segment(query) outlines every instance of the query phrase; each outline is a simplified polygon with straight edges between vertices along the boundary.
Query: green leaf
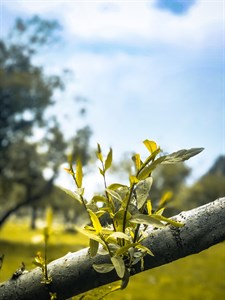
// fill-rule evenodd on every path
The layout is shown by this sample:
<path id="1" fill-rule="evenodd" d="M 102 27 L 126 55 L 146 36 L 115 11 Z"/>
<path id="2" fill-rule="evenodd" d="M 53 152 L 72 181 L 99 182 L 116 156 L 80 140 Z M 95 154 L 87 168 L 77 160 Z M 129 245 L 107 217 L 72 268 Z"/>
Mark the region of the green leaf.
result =
<path id="1" fill-rule="evenodd" d="M 141 167 L 141 163 L 140 154 L 135 154 L 132 158 L 133 162 L 134 160 L 135 166 L 137 171 L 139 171 L 139 170 Z"/>
<path id="2" fill-rule="evenodd" d="M 33 264 L 36 266 L 42 268 L 44 267 L 44 264 L 41 263 L 35 260 L 34 259 Z"/>
<path id="3" fill-rule="evenodd" d="M 163 208 L 157 209 L 155 212 L 155 214 L 160 215 L 162 215 L 165 209 L 164 206 Z"/>
<path id="4" fill-rule="evenodd" d="M 154 256 L 154 255 L 150 249 L 140 244 L 139 244 L 135 247 L 137 248 L 144 252 L 148 253 L 149 255 Z"/>
<path id="5" fill-rule="evenodd" d="M 111 271 L 115 268 L 113 264 L 109 264 L 105 263 L 106 264 L 93 264 L 92 266 L 96 272 L 101 273 L 107 273 Z"/>
<path id="6" fill-rule="evenodd" d="M 89 248 L 90 246 L 89 251 L 89 253 L 91 257 L 92 257 L 96 256 L 97 252 L 98 252 L 99 242 L 95 241 L 97 240 L 90 239 L 89 242 Z"/>
<path id="7" fill-rule="evenodd" d="M 77 162 L 76 169 L 76 173 L 75 177 L 76 179 L 77 187 L 80 188 L 82 187 L 83 173 L 82 168 L 82 164 L 80 159 L 78 159 Z"/>
<path id="8" fill-rule="evenodd" d="M 84 188 L 80 187 L 82 188 L 77 188 L 75 192 L 79 195 L 82 196 L 84 193 Z"/>
<path id="9" fill-rule="evenodd" d="M 92 230 L 86 229 L 87 228 L 82 229 L 76 226 L 75 225 L 76 230 L 81 233 L 88 237 L 90 239 L 92 239 L 104 245 L 104 243 L 101 238 L 97 235 L 95 231 L 90 231 Z"/>
<path id="10" fill-rule="evenodd" d="M 169 218 L 167 218 L 159 214 L 154 214 L 150 216 L 153 216 L 151 217 L 157 220 L 166 222 L 176 227 L 183 227 L 184 225 L 183 223 L 175 221 Z"/>
<path id="11" fill-rule="evenodd" d="M 97 234 L 98 234 L 102 232 L 102 227 L 100 222 L 98 218 L 94 212 L 92 210 L 88 209 L 87 210 L 88 214 L 89 213 L 93 226 L 95 229 Z"/>
<path id="12" fill-rule="evenodd" d="M 103 170 L 100 168 L 99 167 L 99 171 L 102 176 L 104 176 L 104 170 Z"/>
<path id="13" fill-rule="evenodd" d="M 160 164 L 172 164 L 184 161 L 199 153 L 205 149 L 203 148 L 191 148 L 193 149 L 185 150 L 180 150 L 171 154 L 163 156 L 160 157 L 151 163 L 146 165 L 146 167 L 138 174 L 137 178 L 140 180 L 142 180 L 148 177 L 155 168 Z"/>
<path id="14" fill-rule="evenodd" d="M 118 200 L 121 202 L 122 202 L 122 198 L 121 197 L 116 191 L 112 190 L 111 190 L 108 188 L 105 189 L 105 190 L 109 195 Z"/>
<path id="15" fill-rule="evenodd" d="M 95 213 L 98 218 L 98 219 L 106 213 L 106 211 L 104 210 L 99 210 L 96 212 Z"/>
<path id="16" fill-rule="evenodd" d="M 111 257 L 111 260 L 115 268 L 117 275 L 121 278 L 123 278 L 125 273 L 125 264 L 122 258 L 123 257 L 118 256 L 115 256 Z"/>
<path id="17" fill-rule="evenodd" d="M 126 245 L 117 250 L 116 253 L 117 256 L 120 256 L 127 252 L 130 248 L 135 247 L 140 243 L 138 242 L 134 243 L 129 243 Z"/>
<path id="18" fill-rule="evenodd" d="M 115 232 L 111 234 L 108 236 L 107 240 L 111 238 L 116 239 L 118 238 L 128 240 L 126 241 L 130 241 L 130 237 L 126 234 L 122 232 L 117 232 L 119 231 Z"/>
<path id="19" fill-rule="evenodd" d="M 110 167 L 112 163 L 112 148 L 110 148 L 110 150 L 105 161 L 105 171 L 110 168 Z"/>
<path id="20" fill-rule="evenodd" d="M 149 193 L 152 185 L 153 179 L 152 177 L 149 177 L 139 182 L 138 183 L 135 190 L 137 202 L 137 205 L 138 209 L 142 208 L 143 206 L 146 202 L 149 196 Z"/>
<path id="21" fill-rule="evenodd" d="M 139 180 L 143 180 L 150 176 L 152 171 L 158 166 L 156 165 L 158 165 L 163 162 L 165 158 L 166 157 L 162 156 L 160 157 L 151 163 L 145 166 L 142 170 L 138 175 L 137 177 Z"/>
<path id="22" fill-rule="evenodd" d="M 136 176 L 130 175 L 129 180 L 130 178 L 130 183 L 131 185 L 135 184 L 139 182 L 139 180 Z"/>
<path id="23" fill-rule="evenodd" d="M 122 232 L 123 230 L 123 222 L 125 211 L 124 209 L 120 209 L 115 215 L 113 219 L 117 231 Z M 126 222 L 128 222 L 131 217 L 131 215 L 128 211 L 126 217 Z"/>
<path id="24" fill-rule="evenodd" d="M 192 157 L 198 154 L 204 150 L 204 148 L 193 148 L 186 150 L 187 149 L 183 149 L 173 153 L 166 156 L 165 157 L 162 163 L 163 164 L 171 164 L 184 161 L 187 160 Z"/>
<path id="25" fill-rule="evenodd" d="M 174 194 L 170 191 L 166 191 L 162 196 L 159 202 L 159 207 L 161 207 L 165 205 L 166 203 L 166 202 L 170 201 L 173 195 Z"/>
<path id="26" fill-rule="evenodd" d="M 143 141 L 144 144 L 151 154 L 157 150 L 158 148 L 157 144 L 153 141 L 145 139 L 147 140 Z"/>
<path id="27" fill-rule="evenodd" d="M 110 185 L 109 184 L 108 189 L 112 190 L 116 190 L 120 188 L 125 188 L 123 187 L 128 188 L 127 186 L 119 183 L 114 183 Z"/>
<path id="28" fill-rule="evenodd" d="M 82 203 L 82 201 L 80 195 L 75 192 L 72 191 L 66 188 L 62 187 L 59 188 L 62 190 L 74 199 L 77 200 L 81 205 Z"/>
<path id="29" fill-rule="evenodd" d="M 151 215 L 152 213 L 152 204 L 150 199 L 147 200 L 147 206 L 146 204 L 147 208 L 148 215 Z"/>
<path id="30" fill-rule="evenodd" d="M 148 225 L 152 225 L 159 228 L 165 227 L 165 225 L 158 220 L 159 219 L 153 217 L 153 215 L 148 216 L 150 215 L 139 214 L 135 214 L 137 215 L 133 215 L 130 220 L 131 223 L 142 224 Z"/>
<path id="31" fill-rule="evenodd" d="M 107 203 L 108 202 L 106 198 L 106 197 L 100 195 L 97 195 L 93 196 L 93 197 L 91 201 L 95 203 L 100 202 Z"/>
<path id="32" fill-rule="evenodd" d="M 96 154 L 98 159 L 102 162 L 103 162 L 103 158 L 101 148 L 99 142 L 97 145 L 97 150 Z"/>

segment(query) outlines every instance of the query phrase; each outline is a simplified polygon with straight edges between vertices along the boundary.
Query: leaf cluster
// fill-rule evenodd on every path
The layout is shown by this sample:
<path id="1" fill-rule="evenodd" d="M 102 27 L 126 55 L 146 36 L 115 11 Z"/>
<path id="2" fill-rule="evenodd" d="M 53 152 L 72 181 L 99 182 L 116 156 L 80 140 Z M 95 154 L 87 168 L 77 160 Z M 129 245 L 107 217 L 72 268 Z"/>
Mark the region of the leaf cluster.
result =
<path id="1" fill-rule="evenodd" d="M 144 269 L 144 259 L 145 255 L 154 255 L 151 250 L 143 245 L 142 242 L 147 236 L 146 229 L 150 226 L 154 228 L 164 227 L 167 224 L 178 227 L 183 226 L 183 224 L 167 218 L 163 216 L 164 206 L 169 196 L 165 195 L 157 209 L 153 210 L 151 200 L 151 189 L 153 182 L 152 172 L 160 165 L 165 164 L 172 164 L 184 161 L 201 152 L 204 148 L 194 148 L 187 150 L 181 150 L 167 155 L 163 155 L 161 150 L 155 142 L 150 140 L 144 140 L 144 144 L 148 151 L 148 157 L 143 161 L 138 153 L 132 157 L 135 169 L 135 173 L 130 175 L 128 185 L 117 183 L 107 185 L 106 175 L 112 164 L 113 158 L 113 152 L 111 148 L 106 157 L 103 156 L 101 147 L 98 143 L 96 155 L 100 164 L 99 171 L 103 179 L 105 191 L 103 195 L 94 195 L 89 203 L 84 197 L 84 188 L 82 184 L 83 175 L 81 162 L 78 159 L 75 171 L 70 161 L 70 167 L 66 170 L 73 178 L 76 186 L 76 190 L 72 191 L 64 189 L 71 197 L 83 204 L 90 218 L 90 223 L 78 230 L 90 238 L 89 247 L 89 253 L 92 258 L 96 255 L 109 255 L 111 261 L 106 264 L 92 264 L 95 271 L 101 273 L 106 273 L 115 270 L 118 276 L 122 281 L 120 288 L 125 288 L 128 284 L 131 271 L 135 264 L 140 263 L 142 269 Z M 107 214 L 110 225 L 102 226 L 101 217 Z"/>

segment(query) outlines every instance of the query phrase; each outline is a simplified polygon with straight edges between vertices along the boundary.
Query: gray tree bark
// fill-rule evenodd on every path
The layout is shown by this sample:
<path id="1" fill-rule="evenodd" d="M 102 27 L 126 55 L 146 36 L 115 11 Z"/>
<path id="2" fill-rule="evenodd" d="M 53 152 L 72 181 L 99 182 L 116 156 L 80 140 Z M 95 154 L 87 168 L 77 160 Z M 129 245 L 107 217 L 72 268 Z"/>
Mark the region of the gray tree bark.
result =
<path id="1" fill-rule="evenodd" d="M 0 285 L 0 300 L 7 300 L 11 299 L 18 300 L 50 300 L 49 292 L 53 292 L 57 294 L 57 300 L 62 300 L 114 281 L 119 279 L 114 271 L 106 274 L 102 274 L 98 273 L 93 269 L 92 264 L 104 263 L 110 261 L 108 256 L 97 255 L 95 258 L 90 258 L 87 248 L 75 253 L 70 253 L 63 257 L 51 262 L 48 266 L 48 271 L 53 281 L 48 285 L 41 283 L 42 275 L 40 268 L 37 268 L 15 279 L 11 279 L 5 282 Z M 171 262 L 183 257 L 199 252 L 225 240 L 225 198 L 221 198 L 210 203 L 192 210 L 183 212 L 172 218 L 181 222 L 185 225 L 179 228 L 169 225 L 164 228 L 156 229 L 148 228 L 148 238 L 142 243 L 154 252 L 154 256 L 145 255 L 145 262 L 144 266 L 146 270 Z M 142 271 L 138 263 L 135 268 L 135 274 Z"/>

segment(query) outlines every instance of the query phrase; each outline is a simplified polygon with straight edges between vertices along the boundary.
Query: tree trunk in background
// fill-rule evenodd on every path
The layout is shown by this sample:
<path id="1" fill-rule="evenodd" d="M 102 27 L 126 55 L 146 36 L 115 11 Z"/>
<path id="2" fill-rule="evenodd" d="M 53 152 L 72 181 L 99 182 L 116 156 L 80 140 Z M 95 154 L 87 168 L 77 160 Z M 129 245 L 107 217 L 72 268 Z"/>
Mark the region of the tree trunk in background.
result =
<path id="1" fill-rule="evenodd" d="M 32 230 L 35 230 L 36 228 L 37 211 L 37 207 L 35 206 L 31 206 L 31 218 L 30 223 L 31 221 L 30 225 L 30 229 Z"/>
<path id="2" fill-rule="evenodd" d="M 55 174 L 51 179 L 47 181 L 44 187 L 40 190 L 38 194 L 34 195 L 31 195 L 31 192 L 28 185 L 28 187 L 26 187 L 27 191 L 24 200 L 19 203 L 16 203 L 15 206 L 4 212 L 0 217 L 0 228 L 1 228 L 9 217 L 19 209 L 22 207 L 30 205 L 37 202 L 43 197 L 47 195 L 52 191 L 54 179 L 55 179 Z"/>
<path id="3" fill-rule="evenodd" d="M 12 299 L 17 300 L 50 300 L 49 292 L 53 292 L 57 294 L 57 300 L 63 300 L 100 286 L 110 283 L 119 279 L 114 271 L 106 274 L 97 273 L 92 267 L 93 263 L 99 264 L 109 262 L 109 257 L 101 255 L 91 258 L 88 253 L 88 249 L 84 249 L 75 253 L 70 253 L 63 257 L 51 262 L 48 266 L 48 272 L 52 279 L 51 284 L 46 285 L 41 283 L 42 277 L 40 268 L 37 268 L 32 271 L 22 275 L 16 279 L 12 279 L 0 285 L 0 300 L 7 300 Z M 145 256 L 145 262 L 144 266 L 146 270 L 174 261 L 178 259 L 192 254 L 197 253 L 225 240 L 225 198 L 221 198 L 210 203 L 192 210 L 183 212 L 172 218 L 181 222 L 185 225 L 180 228 L 174 227 L 169 225 L 162 229 L 148 229 L 148 238 L 142 243 L 151 250 L 156 256 Z M 141 272 L 141 268 L 138 263 L 135 267 L 135 273 Z"/>

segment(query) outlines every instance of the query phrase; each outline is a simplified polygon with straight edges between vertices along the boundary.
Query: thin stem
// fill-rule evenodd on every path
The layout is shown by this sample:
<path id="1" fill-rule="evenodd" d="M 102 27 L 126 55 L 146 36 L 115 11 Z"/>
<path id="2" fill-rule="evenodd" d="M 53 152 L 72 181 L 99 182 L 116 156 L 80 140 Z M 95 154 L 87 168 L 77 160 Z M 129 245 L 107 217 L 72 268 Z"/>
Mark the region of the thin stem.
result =
<path id="1" fill-rule="evenodd" d="M 122 228 L 124 233 L 125 233 L 126 225 L 126 221 L 127 217 L 128 209 L 131 199 L 132 195 L 134 190 L 135 184 L 132 184 L 130 188 L 130 190 L 126 205 L 125 212 L 124 210 L 123 224 L 123 228 Z"/>
<path id="2" fill-rule="evenodd" d="M 140 169 L 137 172 L 136 177 L 138 177 L 138 176 L 141 172 L 150 162 L 152 160 L 153 163 L 155 159 L 155 155 L 153 156 L 154 155 L 150 155 L 145 161 L 142 165 Z M 134 244 L 137 241 L 138 237 L 138 235 L 140 227 L 141 224 L 138 224 L 135 230 L 134 237 L 133 242 L 134 240 Z"/>
<path id="3" fill-rule="evenodd" d="M 45 228 L 44 235 L 44 277 L 45 283 L 48 283 L 49 279 L 48 276 L 47 261 L 48 251 L 47 253 L 48 247 L 48 241 L 49 235 L 48 228 Z"/>
<path id="4" fill-rule="evenodd" d="M 108 204 L 107 202 L 108 205 L 111 209 L 113 214 L 115 213 L 114 206 L 107 191 L 105 191 L 105 193 L 107 200 Z M 105 173 L 106 172 L 105 167 L 103 161 L 101 161 L 103 174 L 104 185 L 105 189 L 107 189 L 107 185 Z M 114 231 L 116 232 L 116 228 L 113 218 L 112 219 L 112 223 Z"/>
<path id="5" fill-rule="evenodd" d="M 141 224 L 137 224 L 137 228 L 136 226 L 133 240 L 134 244 L 137 240 L 138 238 L 138 235 L 140 227 Z"/>
<path id="6" fill-rule="evenodd" d="M 113 255 L 109 247 L 107 242 L 105 240 L 103 235 L 101 234 L 100 233 L 100 237 L 104 243 L 111 258 Z"/>

